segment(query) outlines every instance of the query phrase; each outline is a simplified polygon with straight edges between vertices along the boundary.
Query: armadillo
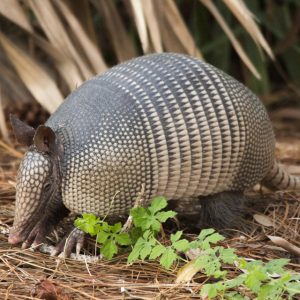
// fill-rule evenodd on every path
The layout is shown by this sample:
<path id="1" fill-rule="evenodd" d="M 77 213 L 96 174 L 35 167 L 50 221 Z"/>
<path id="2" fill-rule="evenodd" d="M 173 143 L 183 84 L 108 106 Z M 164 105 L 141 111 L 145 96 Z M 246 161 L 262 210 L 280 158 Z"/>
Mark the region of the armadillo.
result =
<path id="1" fill-rule="evenodd" d="M 17 140 L 30 147 L 22 160 L 18 173 L 16 189 L 16 208 L 14 222 L 8 241 L 13 244 L 24 241 L 27 245 L 36 244 L 70 211 L 78 214 L 91 213 L 99 216 L 125 214 L 131 209 L 143 186 L 146 201 L 158 195 L 171 199 L 181 199 L 187 197 L 203 197 L 228 191 L 242 191 L 260 182 L 277 189 L 300 189 L 300 179 L 289 174 L 274 160 L 275 138 L 270 120 L 262 103 L 250 90 L 233 78 L 208 63 L 182 54 L 162 53 L 139 57 L 120 64 L 86 82 L 70 94 L 44 125 L 40 125 L 36 130 L 13 117 L 12 123 Z"/>

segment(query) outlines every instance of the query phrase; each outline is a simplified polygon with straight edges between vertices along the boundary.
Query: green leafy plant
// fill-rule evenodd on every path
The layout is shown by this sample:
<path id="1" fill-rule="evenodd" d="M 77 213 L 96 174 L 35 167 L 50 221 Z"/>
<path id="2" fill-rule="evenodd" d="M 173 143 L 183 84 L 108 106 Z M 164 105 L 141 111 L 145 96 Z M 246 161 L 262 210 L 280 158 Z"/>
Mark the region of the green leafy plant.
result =
<path id="1" fill-rule="evenodd" d="M 133 219 L 133 222 L 136 228 L 141 228 L 143 232 L 149 229 L 154 232 L 159 232 L 161 227 L 162 223 L 166 222 L 166 220 L 175 216 L 177 212 L 171 211 L 161 211 L 167 206 L 167 202 L 165 198 L 161 197 L 155 197 L 148 208 L 140 207 L 136 207 L 132 209 L 130 213 Z"/>
<path id="2" fill-rule="evenodd" d="M 249 299 L 247 296 L 243 295 L 239 292 L 232 292 L 232 289 L 240 290 L 241 288 L 249 294 L 250 293 L 259 300 L 278 299 L 282 299 L 284 293 L 290 300 L 295 294 L 300 294 L 300 287 L 299 283 L 300 275 L 294 275 L 284 269 L 289 260 L 285 259 L 277 259 L 267 263 L 265 263 L 259 260 L 255 260 L 250 262 L 236 256 L 238 260 L 238 269 L 243 270 L 243 272 L 235 278 L 229 279 L 224 276 L 221 280 L 211 284 L 205 284 L 202 288 L 200 293 L 204 298 L 212 299 L 218 296 L 221 296 L 226 299 Z M 209 271 L 204 273 L 208 275 Z"/>
<path id="3" fill-rule="evenodd" d="M 91 214 L 83 214 L 82 218 L 77 218 L 75 221 L 75 226 L 85 232 L 92 236 L 96 236 L 97 242 L 102 245 L 100 249 L 100 253 L 106 258 L 109 259 L 113 258 L 113 256 L 117 254 L 120 246 L 127 246 L 132 244 L 129 234 L 125 232 L 121 232 L 122 228 L 122 223 L 117 223 L 113 225 L 109 225 L 107 222 L 103 221 Z"/>
<path id="4" fill-rule="evenodd" d="M 182 231 L 179 231 L 174 234 L 171 234 L 171 243 L 169 246 L 165 246 L 159 242 L 159 241 L 156 237 L 161 228 L 162 224 L 168 219 L 173 217 L 177 214 L 173 211 L 162 211 L 167 205 L 166 199 L 162 197 L 158 197 L 153 199 L 153 200 L 148 208 L 140 207 L 133 208 L 131 211 L 131 215 L 133 219 L 133 223 L 135 227 L 140 229 L 142 233 L 141 237 L 138 238 L 131 252 L 128 257 L 128 263 L 132 263 L 139 259 L 143 260 L 147 258 L 152 259 L 160 258 L 160 264 L 167 269 L 171 267 L 174 262 L 179 258 L 177 252 L 183 252 L 187 250 L 189 243 L 186 239 L 180 239 L 182 235 Z"/>
<path id="5" fill-rule="evenodd" d="M 154 260 L 159 259 L 160 264 L 168 270 L 179 260 L 184 260 L 184 255 L 187 251 L 198 249 L 200 255 L 192 261 L 186 263 L 181 269 L 192 268 L 192 274 L 200 271 L 213 280 L 213 282 L 205 284 L 201 287 L 200 295 L 206 299 L 212 299 L 217 297 L 223 299 L 245 300 L 254 297 L 259 300 L 276 299 L 282 299 L 283 295 L 288 299 L 300 294 L 300 274 L 292 274 L 284 269 L 289 260 L 285 259 L 278 259 L 265 263 L 259 260 L 247 261 L 236 254 L 234 248 L 226 248 L 217 244 L 226 239 L 213 229 L 203 229 L 194 241 L 182 238 L 183 232 L 178 231 L 170 235 L 170 240 L 160 242 L 160 234 L 163 223 L 177 214 L 173 211 L 164 211 L 167 205 L 166 198 L 158 197 L 153 199 L 148 207 L 136 207 L 131 210 L 130 214 L 132 218 L 133 226 L 129 232 L 123 232 L 121 222 L 111 225 L 91 214 L 85 214 L 75 221 L 75 226 L 92 236 L 96 236 L 96 240 L 101 246 L 100 252 L 105 258 L 110 259 L 119 252 L 122 247 L 132 248 L 128 256 L 128 263 L 133 263 L 138 260 Z M 236 277 L 230 279 L 224 265 L 238 270 L 240 274 Z"/>
<path id="6" fill-rule="evenodd" d="M 167 246 L 162 245 L 154 236 L 153 232 L 147 230 L 143 235 L 143 236 L 139 238 L 128 257 L 128 263 L 131 263 L 135 261 L 139 258 L 143 260 L 147 257 L 151 260 L 156 259 L 160 257 L 160 264 L 165 268 L 169 269 L 175 261 L 179 259 L 178 252 L 184 253 L 189 247 L 189 242 L 185 239 L 180 239 L 183 231 L 177 231 L 176 234 L 171 234 L 171 245 Z"/>

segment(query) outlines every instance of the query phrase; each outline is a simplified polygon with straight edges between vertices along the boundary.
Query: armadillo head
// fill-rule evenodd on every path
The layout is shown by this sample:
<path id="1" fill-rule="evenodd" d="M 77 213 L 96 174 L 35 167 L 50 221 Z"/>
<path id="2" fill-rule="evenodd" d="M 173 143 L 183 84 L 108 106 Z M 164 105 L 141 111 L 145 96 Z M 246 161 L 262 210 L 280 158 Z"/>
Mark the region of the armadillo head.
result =
<path id="1" fill-rule="evenodd" d="M 60 159 L 62 156 L 62 146 L 53 130 L 47 126 L 41 125 L 36 130 L 22 122 L 15 117 L 11 115 L 11 121 L 15 136 L 20 143 L 30 147 L 24 156 L 19 167 L 16 185 L 16 205 L 13 226 L 10 231 L 8 242 L 14 244 L 25 241 L 34 226 L 41 218 L 45 209 L 51 198 L 55 196 L 60 190 L 61 175 L 60 168 Z"/>

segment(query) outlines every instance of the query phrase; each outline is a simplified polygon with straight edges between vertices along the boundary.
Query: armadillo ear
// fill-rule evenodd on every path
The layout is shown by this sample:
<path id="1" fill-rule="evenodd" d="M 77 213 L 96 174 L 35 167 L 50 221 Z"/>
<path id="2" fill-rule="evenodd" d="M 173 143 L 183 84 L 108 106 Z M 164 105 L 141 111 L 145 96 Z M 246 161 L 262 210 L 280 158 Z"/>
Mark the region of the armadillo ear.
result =
<path id="1" fill-rule="evenodd" d="M 14 135 L 19 143 L 26 146 L 30 146 L 33 142 L 33 138 L 35 133 L 35 129 L 18 119 L 15 115 L 11 114 L 10 115 L 10 120 Z"/>
<path id="2" fill-rule="evenodd" d="M 34 137 L 34 145 L 36 146 L 37 150 L 46 153 L 52 153 L 56 152 L 56 146 L 55 139 L 56 141 L 56 136 L 53 130 L 49 127 L 44 125 L 40 125 L 37 129 L 35 134 Z"/>

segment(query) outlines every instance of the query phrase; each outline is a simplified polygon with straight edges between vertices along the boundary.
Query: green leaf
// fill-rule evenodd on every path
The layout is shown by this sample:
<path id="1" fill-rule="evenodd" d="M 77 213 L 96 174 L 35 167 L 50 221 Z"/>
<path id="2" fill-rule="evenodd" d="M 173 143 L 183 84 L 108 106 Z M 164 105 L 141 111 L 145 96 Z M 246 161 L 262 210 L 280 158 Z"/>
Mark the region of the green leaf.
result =
<path id="1" fill-rule="evenodd" d="M 195 241 L 190 242 L 190 249 L 193 249 L 200 248 L 199 241 L 195 240 Z"/>
<path id="2" fill-rule="evenodd" d="M 174 250 L 172 248 L 168 247 L 161 257 L 160 262 L 161 265 L 167 269 L 169 269 L 172 265 L 174 262 L 178 257 Z"/>
<path id="3" fill-rule="evenodd" d="M 278 297 L 282 292 L 282 287 L 270 284 L 266 284 L 262 286 L 261 286 L 257 293 L 258 297 L 258 300 L 273 299 L 278 299 Z"/>
<path id="4" fill-rule="evenodd" d="M 144 240 L 143 238 L 139 238 L 133 248 L 131 252 L 128 257 L 127 262 L 130 264 L 135 261 L 139 258 L 140 252 L 144 245 Z"/>
<path id="5" fill-rule="evenodd" d="M 165 198 L 163 197 L 155 197 L 151 202 L 151 203 L 148 209 L 151 213 L 153 215 L 157 212 L 163 209 L 167 206 L 167 202 Z"/>
<path id="6" fill-rule="evenodd" d="M 224 263 L 233 264 L 238 258 L 238 257 L 235 253 L 235 249 L 231 248 L 224 249 L 226 248 L 222 247 L 219 247 L 220 258 Z"/>
<path id="7" fill-rule="evenodd" d="M 280 278 L 278 278 L 275 280 L 273 280 L 273 283 L 277 282 L 276 283 L 276 285 L 280 285 L 279 284 L 283 286 L 284 284 L 288 282 L 292 279 L 292 275 L 288 272 L 284 272 L 286 273 L 282 273 Z"/>
<path id="8" fill-rule="evenodd" d="M 225 299 L 232 300 L 248 300 L 249 298 L 250 297 L 244 296 L 243 296 L 240 294 L 236 292 L 228 292 L 224 294 L 225 298 Z"/>
<path id="9" fill-rule="evenodd" d="M 214 233 L 210 235 L 205 238 L 202 243 L 201 246 L 202 249 L 207 249 L 211 247 L 211 244 L 215 244 L 225 239 L 225 237 L 224 237 L 218 233 Z"/>
<path id="10" fill-rule="evenodd" d="M 211 248 L 211 245 L 209 244 L 214 244 L 220 241 L 225 239 L 223 236 L 218 233 L 216 233 L 214 229 L 205 229 L 201 231 L 196 240 L 190 243 L 190 245 L 191 249 L 200 248 L 204 250 Z"/>
<path id="11" fill-rule="evenodd" d="M 101 222 L 101 230 L 108 232 L 111 232 L 111 226 L 106 222 Z"/>
<path id="12" fill-rule="evenodd" d="M 149 259 L 155 259 L 163 254 L 166 249 L 167 248 L 160 244 L 158 245 L 157 245 L 153 248 L 149 257 Z"/>
<path id="13" fill-rule="evenodd" d="M 207 264 L 208 264 L 211 259 L 211 257 L 205 253 L 202 254 L 202 255 L 198 257 L 195 261 L 195 265 L 200 268 L 204 269 Z"/>
<path id="14" fill-rule="evenodd" d="M 203 285 L 201 289 L 200 294 L 204 299 L 207 298 L 211 299 L 217 296 L 218 295 L 218 291 L 215 285 L 213 284 L 207 284 Z"/>
<path id="15" fill-rule="evenodd" d="M 127 259 L 127 263 L 130 264 L 136 261 L 137 260 L 138 260 L 140 253 L 141 247 L 134 247 L 130 254 L 129 254 Z"/>
<path id="16" fill-rule="evenodd" d="M 146 241 L 147 240 L 153 237 L 153 233 L 149 230 L 147 230 L 143 233 L 143 237 Z"/>
<path id="17" fill-rule="evenodd" d="M 242 285 L 245 279 L 245 274 L 242 274 L 230 280 L 228 280 L 224 281 L 225 288 L 227 289 L 231 289 L 239 286 Z"/>
<path id="18" fill-rule="evenodd" d="M 95 229 L 95 228 L 94 224 L 86 224 L 86 227 L 87 233 L 91 235 L 91 236 L 95 236 L 97 233 Z"/>
<path id="19" fill-rule="evenodd" d="M 83 214 L 82 217 L 77 218 L 74 222 L 75 227 L 76 227 L 85 232 L 91 235 L 91 236 L 95 236 L 97 233 L 95 225 L 96 226 L 101 221 L 95 215 L 91 214 Z"/>
<path id="20" fill-rule="evenodd" d="M 168 211 L 164 212 L 159 212 L 155 215 L 158 220 L 162 223 L 166 222 L 167 219 L 175 217 L 177 213 L 173 211 Z"/>
<path id="21" fill-rule="evenodd" d="M 182 231 L 178 231 L 174 234 L 171 234 L 170 239 L 172 243 L 176 242 L 177 241 L 181 238 L 182 234 Z"/>
<path id="22" fill-rule="evenodd" d="M 119 222 L 115 224 L 111 227 L 111 232 L 116 233 L 120 232 L 120 231 L 122 228 L 122 224 Z"/>
<path id="23" fill-rule="evenodd" d="M 249 288 L 254 292 L 256 293 L 259 291 L 261 284 L 262 281 L 268 279 L 268 277 L 265 272 L 264 272 L 260 266 L 255 266 L 252 271 L 248 274 L 246 279 L 245 280 L 245 285 Z"/>
<path id="24" fill-rule="evenodd" d="M 148 220 L 149 216 L 147 213 L 146 209 L 142 207 L 138 207 L 131 209 L 130 214 L 132 216 L 133 222 L 136 227 L 144 228 L 147 227 L 146 224 Z"/>
<path id="25" fill-rule="evenodd" d="M 218 257 L 214 253 L 218 250 L 216 249 L 207 249 L 204 253 L 195 260 L 195 265 L 200 268 L 203 269 L 205 274 L 209 276 L 213 276 L 216 278 L 218 278 L 223 276 L 227 273 L 225 271 L 221 271 L 221 264 Z"/>
<path id="26" fill-rule="evenodd" d="M 99 222 L 99 218 L 98 218 L 93 214 L 83 214 L 82 216 L 84 220 L 90 223 L 95 223 Z"/>
<path id="27" fill-rule="evenodd" d="M 111 260 L 114 255 L 118 253 L 118 249 L 116 245 L 114 240 L 108 239 L 103 245 L 100 250 L 100 252 L 105 258 Z"/>
<path id="28" fill-rule="evenodd" d="M 189 243 L 186 239 L 182 239 L 182 240 L 177 241 L 172 244 L 173 247 L 178 251 L 185 252 L 189 247 Z"/>
<path id="29" fill-rule="evenodd" d="M 142 229 L 137 227 L 133 227 L 130 231 L 131 232 L 129 232 L 132 243 L 133 246 L 137 241 L 143 234 L 143 233 Z"/>
<path id="30" fill-rule="evenodd" d="M 284 268 L 289 262 L 291 260 L 282 258 L 283 259 L 275 259 L 269 262 L 265 265 L 267 272 L 271 273 L 270 274 L 274 273 L 281 274 L 285 271 Z"/>
<path id="31" fill-rule="evenodd" d="M 103 231 L 99 233 L 98 232 L 97 238 L 97 242 L 101 244 L 105 243 L 108 238 L 110 237 L 110 233 L 108 233 L 104 231 Z"/>
<path id="32" fill-rule="evenodd" d="M 209 229 L 205 229 L 201 230 L 200 234 L 198 235 L 198 239 L 201 240 L 203 240 L 208 236 L 214 233 L 215 231 L 214 229 L 210 228 Z"/>
<path id="33" fill-rule="evenodd" d="M 154 218 L 153 218 L 150 226 L 153 231 L 155 232 L 159 232 L 161 229 L 161 223 Z"/>
<path id="34" fill-rule="evenodd" d="M 131 245 L 131 240 L 129 236 L 129 234 L 124 232 L 125 233 L 116 234 L 115 237 L 116 242 L 120 245 L 124 246 Z"/>
<path id="35" fill-rule="evenodd" d="M 100 232 L 102 231 L 102 225 L 100 223 L 96 223 L 94 226 L 94 228 L 96 235 Z"/>
<path id="36" fill-rule="evenodd" d="M 143 260 L 151 253 L 152 249 L 151 245 L 148 243 L 149 244 L 145 244 L 143 248 L 141 249 L 140 254 L 141 259 Z"/>
<path id="37" fill-rule="evenodd" d="M 155 232 L 159 232 L 161 228 L 161 223 L 165 222 L 167 219 L 176 215 L 176 213 L 172 211 L 164 212 L 158 212 L 162 209 L 166 207 L 167 203 L 166 199 L 162 197 L 154 198 L 149 207 L 149 208 L 138 207 L 131 209 L 131 215 L 133 219 L 134 226 L 140 228 L 144 231 L 151 228 Z"/>
<path id="38" fill-rule="evenodd" d="M 286 291 L 292 296 L 296 295 L 300 295 L 300 286 L 299 282 L 290 282 L 285 285 L 285 287 Z"/>

